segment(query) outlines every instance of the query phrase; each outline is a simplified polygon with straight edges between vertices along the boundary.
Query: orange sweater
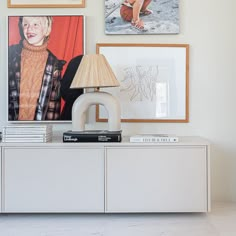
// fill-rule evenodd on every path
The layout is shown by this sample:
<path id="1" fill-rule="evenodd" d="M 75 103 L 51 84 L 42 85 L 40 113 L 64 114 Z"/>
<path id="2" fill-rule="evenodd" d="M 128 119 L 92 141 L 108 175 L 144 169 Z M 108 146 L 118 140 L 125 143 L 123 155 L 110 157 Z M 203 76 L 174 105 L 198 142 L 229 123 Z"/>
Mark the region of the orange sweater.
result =
<path id="1" fill-rule="evenodd" d="M 46 43 L 41 46 L 36 46 L 30 45 L 25 39 L 23 42 L 23 47 L 21 55 L 21 72 L 20 87 L 19 110 L 19 120 L 34 120 L 35 111 L 41 88 L 43 76 L 47 59 L 48 58 L 47 43 Z"/>

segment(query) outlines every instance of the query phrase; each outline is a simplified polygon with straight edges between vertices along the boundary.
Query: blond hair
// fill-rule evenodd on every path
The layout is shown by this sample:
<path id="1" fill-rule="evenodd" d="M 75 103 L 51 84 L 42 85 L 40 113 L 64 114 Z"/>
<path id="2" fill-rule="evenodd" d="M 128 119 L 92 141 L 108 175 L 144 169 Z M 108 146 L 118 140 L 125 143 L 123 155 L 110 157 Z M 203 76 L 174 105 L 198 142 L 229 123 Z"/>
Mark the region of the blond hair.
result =
<path id="1" fill-rule="evenodd" d="M 44 27 L 46 31 L 45 32 L 46 37 L 44 38 L 44 42 L 48 41 L 49 39 L 50 34 L 52 29 L 53 19 L 53 17 L 51 16 L 20 16 L 19 21 L 20 34 L 22 39 L 24 38 L 23 29 L 23 19 L 26 17 L 31 17 L 45 19 L 45 21 L 41 21 L 41 22 Z"/>

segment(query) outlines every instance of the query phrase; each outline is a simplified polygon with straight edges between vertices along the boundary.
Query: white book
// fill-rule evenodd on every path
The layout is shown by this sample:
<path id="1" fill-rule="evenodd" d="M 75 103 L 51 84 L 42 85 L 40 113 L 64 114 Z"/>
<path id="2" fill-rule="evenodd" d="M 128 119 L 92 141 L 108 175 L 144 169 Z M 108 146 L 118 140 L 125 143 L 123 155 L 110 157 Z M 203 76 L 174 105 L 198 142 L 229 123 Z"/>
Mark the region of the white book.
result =
<path id="1" fill-rule="evenodd" d="M 30 138 L 28 139 L 33 138 L 45 138 L 50 137 L 53 135 L 49 133 L 47 134 L 5 134 L 1 136 L 4 138 Z"/>
<path id="2" fill-rule="evenodd" d="M 47 140 L 43 140 L 29 139 L 31 140 L 26 139 L 26 140 L 13 139 L 11 140 L 2 140 L 2 142 L 9 143 L 45 143 L 53 141 L 51 139 Z"/>
<path id="3" fill-rule="evenodd" d="M 48 142 L 52 141 L 52 137 L 47 137 L 41 138 L 35 137 L 27 138 L 23 137 L 19 138 L 13 138 L 3 137 L 2 140 L 2 142 L 10 142 L 19 143 L 30 142 L 28 143 L 35 142 Z"/>
<path id="4" fill-rule="evenodd" d="M 31 129 L 37 129 L 44 130 L 52 128 L 52 125 L 9 125 L 2 127 L 5 129 L 26 129 L 24 128 L 28 129 L 26 128 Z"/>
<path id="5" fill-rule="evenodd" d="M 138 134 L 140 135 L 135 135 L 130 137 L 130 142 L 137 143 L 153 143 L 151 142 L 158 143 L 163 143 L 174 142 L 178 142 L 179 140 L 179 138 L 178 137 L 173 135 L 159 134 Z"/>
<path id="6" fill-rule="evenodd" d="M 3 129 L 2 133 L 5 134 L 40 134 L 51 133 L 52 131 L 52 127 L 51 125 L 45 126 L 47 125 L 41 126 L 33 126 L 21 125 L 17 126 L 13 125 L 11 126 L 7 126 L 3 127 Z"/>

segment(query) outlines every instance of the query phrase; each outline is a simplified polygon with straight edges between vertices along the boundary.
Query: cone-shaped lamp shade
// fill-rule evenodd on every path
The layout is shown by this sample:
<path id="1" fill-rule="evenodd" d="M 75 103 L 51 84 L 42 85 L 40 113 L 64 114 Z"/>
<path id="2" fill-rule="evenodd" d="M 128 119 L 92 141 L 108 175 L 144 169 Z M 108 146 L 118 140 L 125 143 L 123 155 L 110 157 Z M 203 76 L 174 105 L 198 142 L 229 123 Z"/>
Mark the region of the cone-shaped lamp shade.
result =
<path id="1" fill-rule="evenodd" d="M 100 54 L 93 54 L 89 55 L 84 55 L 75 75 L 71 85 L 70 88 L 90 88 L 109 87 L 113 87 L 120 86 L 120 85 L 113 72 L 111 68 L 104 55 Z"/>

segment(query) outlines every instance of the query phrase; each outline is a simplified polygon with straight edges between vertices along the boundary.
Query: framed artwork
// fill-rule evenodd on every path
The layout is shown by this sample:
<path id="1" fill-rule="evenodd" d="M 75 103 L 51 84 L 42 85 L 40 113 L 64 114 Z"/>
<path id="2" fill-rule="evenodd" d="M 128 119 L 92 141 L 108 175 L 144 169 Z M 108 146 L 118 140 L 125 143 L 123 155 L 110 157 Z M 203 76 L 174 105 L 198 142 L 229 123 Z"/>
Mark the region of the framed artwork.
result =
<path id="1" fill-rule="evenodd" d="M 129 0 L 104 0 L 105 4 L 105 33 L 113 35 L 116 34 L 177 34 L 179 33 L 179 0 L 144 0 L 142 4 L 141 1 Z"/>
<path id="2" fill-rule="evenodd" d="M 8 7 L 11 8 L 76 8 L 74 7 L 80 8 L 84 8 L 85 6 L 85 0 L 8 0 Z"/>
<path id="3" fill-rule="evenodd" d="M 96 44 L 97 53 L 103 54 L 106 58 L 111 66 L 117 78 L 120 83 L 120 87 L 102 89 L 117 97 L 121 105 L 121 122 L 189 122 L 189 44 Z M 102 122 L 107 120 L 107 113 L 103 106 L 98 105 L 96 108 L 96 120 Z"/>
<path id="4" fill-rule="evenodd" d="M 85 50 L 85 17 L 82 15 L 17 15 L 8 17 L 8 83 L 7 118 L 8 122 L 46 122 L 71 121 L 71 111 L 73 103 L 77 97 L 83 93 L 83 89 L 70 89 L 70 85 L 76 72 Z"/>

